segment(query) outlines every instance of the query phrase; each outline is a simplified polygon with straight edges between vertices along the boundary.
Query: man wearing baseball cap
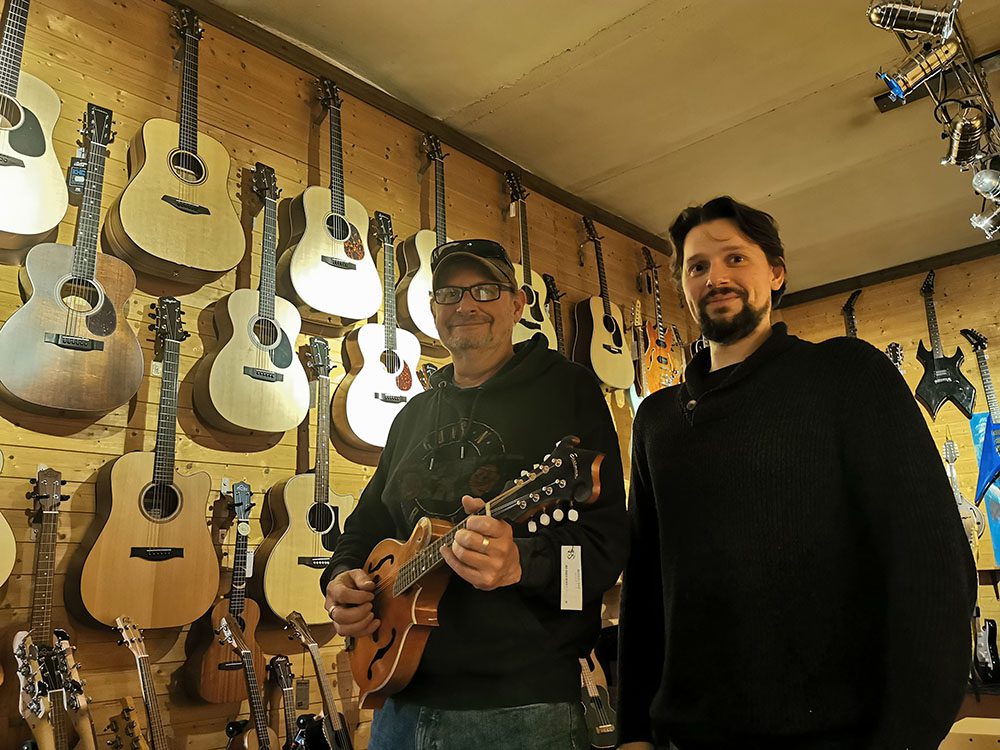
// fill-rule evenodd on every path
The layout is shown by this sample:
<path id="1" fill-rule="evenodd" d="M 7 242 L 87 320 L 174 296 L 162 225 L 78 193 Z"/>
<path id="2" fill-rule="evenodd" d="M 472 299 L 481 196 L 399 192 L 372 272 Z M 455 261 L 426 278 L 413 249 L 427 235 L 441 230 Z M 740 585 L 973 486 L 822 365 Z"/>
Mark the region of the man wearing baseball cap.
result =
<path id="1" fill-rule="evenodd" d="M 321 583 L 339 635 L 368 636 L 380 623 L 371 606 L 373 583 L 360 567 L 376 544 L 384 538 L 408 539 L 418 519 L 427 516 L 455 522 L 477 509 L 545 455 L 564 435 L 578 435 L 584 447 L 604 453 L 599 501 L 580 510 L 578 522 L 548 525 L 530 536 L 525 527 L 482 515 L 473 517 L 442 554 L 454 573 L 439 606 L 439 627 L 432 629 L 419 667 L 412 681 L 374 714 L 370 746 L 371 750 L 459 750 L 512 747 L 522 750 L 567 750 L 589 746 L 580 700 L 580 657 L 591 651 L 599 631 L 601 595 L 617 581 L 627 553 L 624 487 L 617 436 L 597 381 L 590 372 L 549 349 L 543 336 L 512 346 L 512 332 L 525 303 L 505 248 L 488 239 L 448 242 L 432 252 L 433 312 L 439 335 L 454 361 L 431 376 L 432 388 L 412 399 L 394 420 L 378 468 L 346 525 Z M 563 596 L 576 594 L 563 585 L 561 561 L 566 549 L 582 554 L 581 609 L 561 608 Z"/>

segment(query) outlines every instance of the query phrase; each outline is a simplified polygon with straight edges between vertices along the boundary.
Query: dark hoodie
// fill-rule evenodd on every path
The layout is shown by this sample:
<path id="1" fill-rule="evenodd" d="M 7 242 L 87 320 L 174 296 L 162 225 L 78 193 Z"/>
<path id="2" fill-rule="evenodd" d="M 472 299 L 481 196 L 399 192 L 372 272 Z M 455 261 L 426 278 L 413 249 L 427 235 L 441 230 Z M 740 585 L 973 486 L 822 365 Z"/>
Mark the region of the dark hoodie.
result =
<path id="1" fill-rule="evenodd" d="M 321 583 L 324 592 L 329 579 L 343 570 L 359 567 L 382 538 L 407 539 L 423 515 L 457 522 L 465 515 L 460 501 L 464 493 L 490 500 L 511 480 L 543 458 L 561 438 L 572 433 L 581 438 L 582 446 L 607 454 L 601 469 L 601 494 L 596 503 L 581 510 L 579 522 L 548 526 L 530 535 L 524 525 L 514 524 L 514 535 L 521 554 L 522 579 L 517 585 L 481 592 L 454 574 L 438 608 L 440 625 L 431 632 L 418 672 L 396 699 L 442 709 L 468 710 L 579 700 L 580 676 L 578 657 L 590 651 L 599 631 L 601 595 L 616 582 L 626 560 L 628 539 L 623 474 L 618 441 L 608 408 L 594 375 L 548 348 L 541 336 L 516 346 L 514 358 L 482 386 L 465 389 L 454 386 L 452 364 L 432 375 L 432 389 L 413 398 L 395 419 L 375 474 L 348 520 Z M 583 560 L 583 611 L 560 610 L 560 546 L 581 545 Z"/>

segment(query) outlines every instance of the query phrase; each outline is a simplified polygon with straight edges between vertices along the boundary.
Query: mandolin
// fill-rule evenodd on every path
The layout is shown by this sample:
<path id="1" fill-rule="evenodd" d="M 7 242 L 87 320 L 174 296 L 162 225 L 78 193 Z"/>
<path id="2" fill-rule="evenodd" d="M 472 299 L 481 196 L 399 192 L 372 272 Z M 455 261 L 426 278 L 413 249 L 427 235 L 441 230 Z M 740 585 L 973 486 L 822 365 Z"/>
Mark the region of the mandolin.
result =
<path id="1" fill-rule="evenodd" d="M 555 333 L 555 350 L 565 355 L 565 340 L 561 307 L 561 298 L 565 296 L 564 292 L 559 291 L 554 277 L 550 274 L 543 274 L 542 276 L 546 289 L 546 296 L 551 308 L 551 317 Z"/>
<path id="2" fill-rule="evenodd" d="M 281 433 L 297 427 L 307 415 L 309 407 L 309 385 L 303 366 L 295 352 L 295 342 L 301 326 L 301 317 L 293 304 L 275 294 L 276 210 L 278 194 L 274 169 L 258 162 L 253 171 L 253 190 L 264 203 L 264 222 L 259 290 L 238 289 L 215 303 L 213 322 L 218 335 L 219 348 L 208 354 L 198 363 L 193 392 L 193 403 L 198 415 L 209 424 L 223 431 L 235 433 Z"/>
<path id="3" fill-rule="evenodd" d="M 975 354 L 988 407 L 988 413 L 979 461 L 979 472 L 976 491 L 975 504 L 979 505 L 987 495 L 996 504 L 1000 504 L 1000 401 L 997 396 L 989 369 L 987 355 L 988 339 L 975 329 L 961 329 L 960 333 L 969 341 Z"/>
<path id="4" fill-rule="evenodd" d="M 514 264 L 515 279 L 521 279 L 521 287 L 526 297 L 526 303 L 521 318 L 515 326 L 513 333 L 513 342 L 517 343 L 528 339 L 540 332 L 545 336 L 549 348 L 556 349 L 558 344 L 556 333 L 545 306 L 547 288 L 541 275 L 532 269 L 530 253 L 526 199 L 528 194 L 523 187 L 520 175 L 513 171 L 507 171 L 504 176 L 509 186 L 511 205 L 516 205 L 518 214 L 521 252 L 520 264 Z"/>
<path id="5" fill-rule="evenodd" d="M 250 530 L 250 515 L 253 505 L 251 487 L 246 481 L 240 481 L 233 486 L 233 508 L 235 515 L 234 529 L 236 534 L 233 557 L 232 580 L 228 594 L 219 600 L 200 624 L 194 640 L 201 636 L 203 643 L 196 648 L 185 664 L 185 676 L 188 687 L 194 695 L 209 703 L 230 703 L 247 699 L 245 682 L 240 672 L 242 664 L 231 659 L 231 650 L 227 644 L 219 642 L 216 636 L 223 617 L 227 618 L 232 627 L 237 627 L 251 650 L 258 673 L 264 673 L 264 655 L 256 641 L 256 630 L 260 617 L 260 611 L 256 602 L 246 597 L 247 575 L 247 555 Z"/>
<path id="6" fill-rule="evenodd" d="M 326 568 L 340 534 L 343 521 L 357 504 L 353 496 L 333 493 L 330 487 L 329 445 L 330 441 L 330 365 L 328 342 L 321 337 L 311 337 L 307 356 L 317 382 L 316 466 L 313 472 L 297 475 L 272 487 L 266 498 L 272 524 L 271 531 L 254 553 L 258 575 L 253 577 L 254 595 L 267 606 L 276 617 L 283 619 L 288 612 L 298 608 L 309 624 L 328 624 L 329 618 L 319 595 L 321 574 Z"/>
<path id="7" fill-rule="evenodd" d="M 677 341 L 672 327 L 668 327 L 664 324 L 658 274 L 658 266 L 654 261 L 648 248 L 643 246 L 642 250 L 646 266 L 646 270 L 652 283 L 654 305 L 655 323 L 648 320 L 645 324 L 645 337 L 646 345 L 642 354 L 643 362 L 643 375 L 645 379 L 645 395 L 649 395 L 663 388 L 673 385 L 679 381 L 682 371 L 674 352 Z"/>
<path id="8" fill-rule="evenodd" d="M 120 700 L 121 710 L 118 715 L 111 717 L 106 732 L 110 732 L 114 737 L 105 744 L 116 750 L 151 750 L 135 716 L 136 709 L 133 697 L 125 697 Z"/>
<path id="9" fill-rule="evenodd" d="M 390 427 L 395 417 L 408 401 L 423 389 L 413 374 L 420 355 L 420 343 L 413 334 L 397 327 L 395 310 L 393 233 L 391 215 L 376 211 L 375 216 L 380 239 L 383 245 L 384 281 L 384 311 L 382 324 L 367 324 L 343 337 L 342 357 L 347 373 L 338 385 L 333 399 L 332 412 L 334 436 L 349 446 L 365 452 L 384 448 Z"/>
<path id="10" fill-rule="evenodd" d="M 223 616 L 220 621 L 220 640 L 234 651 L 238 659 L 246 684 L 246 693 L 249 703 L 250 719 L 247 723 L 235 722 L 227 727 L 227 735 L 231 737 L 226 750 L 279 750 L 280 744 L 276 734 L 267 724 L 267 714 L 265 710 L 257 674 L 256 659 L 253 648 L 248 645 L 239 629 L 230 623 L 227 617 Z"/>
<path id="11" fill-rule="evenodd" d="M 577 303 L 574 309 L 576 324 L 576 335 L 573 348 L 573 359 L 591 368 L 607 389 L 627 390 L 635 377 L 628 343 L 625 337 L 622 312 L 618 306 L 611 302 L 606 277 L 600 238 L 591 219 L 584 216 L 583 221 L 589 240 L 594 244 L 600 287 L 600 296 L 589 298 Z"/>
<path id="12" fill-rule="evenodd" d="M 314 311 L 331 316 L 334 327 L 343 327 L 375 315 L 381 303 L 381 282 L 367 243 L 369 224 L 368 212 L 357 200 L 345 194 L 340 95 L 336 85 L 326 78 L 319 81 L 320 101 L 329 114 L 330 142 L 330 188 L 310 186 L 293 199 L 282 204 L 289 235 L 282 240 L 283 251 L 277 263 L 278 289 L 305 313 Z"/>
<path id="13" fill-rule="evenodd" d="M 603 670 L 593 651 L 588 658 L 580 658 L 581 672 L 581 701 L 584 707 L 585 718 L 590 736 L 591 749 L 596 750 L 603 750 L 617 747 L 616 713 L 612 705 Z"/>
<path id="14" fill-rule="evenodd" d="M 104 521 L 95 543 L 86 554 L 80 574 L 79 599 L 67 602 L 89 613 L 95 620 L 112 626 L 123 610 L 139 616 L 152 628 L 178 627 L 193 622 L 211 606 L 219 586 L 219 564 L 205 520 L 212 480 L 206 472 L 184 475 L 175 470 L 175 453 L 178 375 L 181 343 L 188 335 L 182 327 L 180 303 L 172 297 L 161 297 L 153 314 L 157 343 L 163 362 L 154 451 L 130 452 L 106 465 L 98 475 L 97 493 L 98 509 Z"/>
<path id="15" fill-rule="evenodd" d="M 104 414 L 128 402 L 137 393 L 145 367 L 138 339 L 125 318 L 128 298 L 135 287 L 135 275 L 125 262 L 96 252 L 105 162 L 109 145 L 113 139 L 111 111 L 89 103 L 83 130 L 87 164 L 83 201 L 78 213 L 75 246 L 52 243 L 37 245 L 29 251 L 19 279 L 28 298 L 24 306 L 15 311 L 0 330 L 0 395 L 17 407 L 32 412 L 78 416 Z"/>
<path id="16" fill-rule="evenodd" d="M 173 17 L 173 25 L 183 43 L 183 66 L 179 122 L 158 118 L 147 120 L 128 146 L 129 181 L 123 193 L 109 209 L 104 230 L 104 248 L 142 272 L 188 284 L 202 285 L 230 271 L 242 259 L 246 247 L 243 229 L 227 188 L 231 163 L 229 152 L 220 142 L 198 131 L 198 81 L 199 43 L 203 32 L 196 13 L 182 6 Z"/>
<path id="17" fill-rule="evenodd" d="M 373 606 L 374 617 L 382 623 L 371 635 L 352 639 L 348 646 L 352 674 L 359 688 L 361 708 L 379 708 L 386 699 L 407 685 L 416 671 L 431 629 L 438 625 L 438 605 L 450 579 L 450 568 L 442 562 L 441 548 L 452 543 L 457 532 L 465 527 L 467 518 L 452 527 L 444 520 L 425 517 L 419 520 L 407 542 L 387 538 L 375 546 L 362 568 L 375 584 Z M 544 460 L 519 478 L 476 513 L 519 523 L 528 521 L 529 531 L 538 526 L 532 516 L 558 503 L 569 504 L 568 510 L 559 507 L 538 519 L 542 525 L 565 519 L 576 521 L 579 513 L 575 506 L 590 504 L 598 498 L 600 490 L 599 469 L 605 455 L 580 448 L 578 438 L 570 436 L 561 440 Z"/>
<path id="18" fill-rule="evenodd" d="M 986 528 L 986 520 L 981 510 L 967 500 L 961 491 L 955 465 L 959 455 L 958 448 L 949 435 L 943 446 L 943 454 L 946 464 L 946 470 L 966 533 L 975 555 L 978 544 L 978 539 L 982 537 Z"/>
<path id="19" fill-rule="evenodd" d="M 433 248 L 450 241 L 446 234 L 446 204 L 444 160 L 446 156 L 437 137 L 429 133 L 424 136 L 423 146 L 435 170 L 435 230 L 422 229 L 396 246 L 397 261 L 403 271 L 395 291 L 397 310 L 400 325 L 417 336 L 427 356 L 446 357 L 450 354 L 442 345 L 434 320 L 431 306 L 432 276 L 430 265 Z"/>
<path id="20" fill-rule="evenodd" d="M 147 715 L 148 737 L 150 750 L 170 750 L 170 745 L 167 740 L 151 668 L 142 633 L 130 616 L 122 615 L 115 618 L 115 625 L 120 635 L 119 645 L 127 646 L 135 658 L 144 703 Z"/>
<path id="21" fill-rule="evenodd" d="M 933 420 L 942 406 L 946 401 L 951 401 L 967 418 L 971 417 L 974 408 L 976 391 L 960 369 L 965 357 L 960 348 L 956 348 L 955 354 L 949 358 L 944 355 L 937 319 L 934 298 L 935 270 L 930 270 L 920 289 L 924 304 L 931 344 L 930 351 L 925 347 L 923 341 L 919 341 L 917 358 L 925 369 L 915 391 L 916 398 L 928 411 Z"/>
<path id="22" fill-rule="evenodd" d="M 0 197 L 0 264 L 20 264 L 30 247 L 54 232 L 66 212 L 68 204 L 67 186 L 52 144 L 52 134 L 61 110 L 61 100 L 49 85 L 20 69 L 28 20 L 29 0 L 8 0 L 0 47 Z"/>

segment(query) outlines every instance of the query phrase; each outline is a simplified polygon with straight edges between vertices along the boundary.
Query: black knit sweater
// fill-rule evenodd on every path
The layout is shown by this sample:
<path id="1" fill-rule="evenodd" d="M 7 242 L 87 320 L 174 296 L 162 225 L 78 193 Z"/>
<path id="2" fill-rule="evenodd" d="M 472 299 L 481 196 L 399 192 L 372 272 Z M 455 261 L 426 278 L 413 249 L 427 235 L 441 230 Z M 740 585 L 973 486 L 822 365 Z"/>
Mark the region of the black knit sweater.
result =
<path id="1" fill-rule="evenodd" d="M 656 393 L 643 401 L 635 420 L 630 504 L 632 554 L 626 570 L 621 622 L 619 741 L 653 740 L 687 747 L 935 749 L 948 731 L 962 699 L 970 665 L 970 616 L 976 593 L 976 574 L 949 483 L 926 425 L 902 378 L 883 354 L 862 340 L 838 338 L 815 345 L 792 336 L 778 323 L 764 345 L 715 384 L 709 377 L 709 351 L 698 354 L 687 370 L 686 383 Z"/>

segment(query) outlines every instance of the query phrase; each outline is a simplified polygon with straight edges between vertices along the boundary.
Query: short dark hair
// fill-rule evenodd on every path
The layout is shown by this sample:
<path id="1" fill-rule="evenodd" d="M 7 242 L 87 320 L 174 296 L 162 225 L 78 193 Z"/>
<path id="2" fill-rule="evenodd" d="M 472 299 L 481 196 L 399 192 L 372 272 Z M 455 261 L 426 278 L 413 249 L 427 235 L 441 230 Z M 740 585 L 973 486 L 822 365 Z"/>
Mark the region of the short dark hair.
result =
<path id="1" fill-rule="evenodd" d="M 670 226 L 669 233 L 675 252 L 673 267 L 673 279 L 680 288 L 683 268 L 685 239 L 691 230 L 700 225 L 718 219 L 730 219 L 739 230 L 762 249 L 771 264 L 785 266 L 784 249 L 779 236 L 777 223 L 770 214 L 741 203 L 728 196 L 720 196 L 701 205 L 689 207 L 683 210 Z M 771 292 L 772 308 L 777 307 L 787 285 L 782 283 L 781 288 Z"/>

